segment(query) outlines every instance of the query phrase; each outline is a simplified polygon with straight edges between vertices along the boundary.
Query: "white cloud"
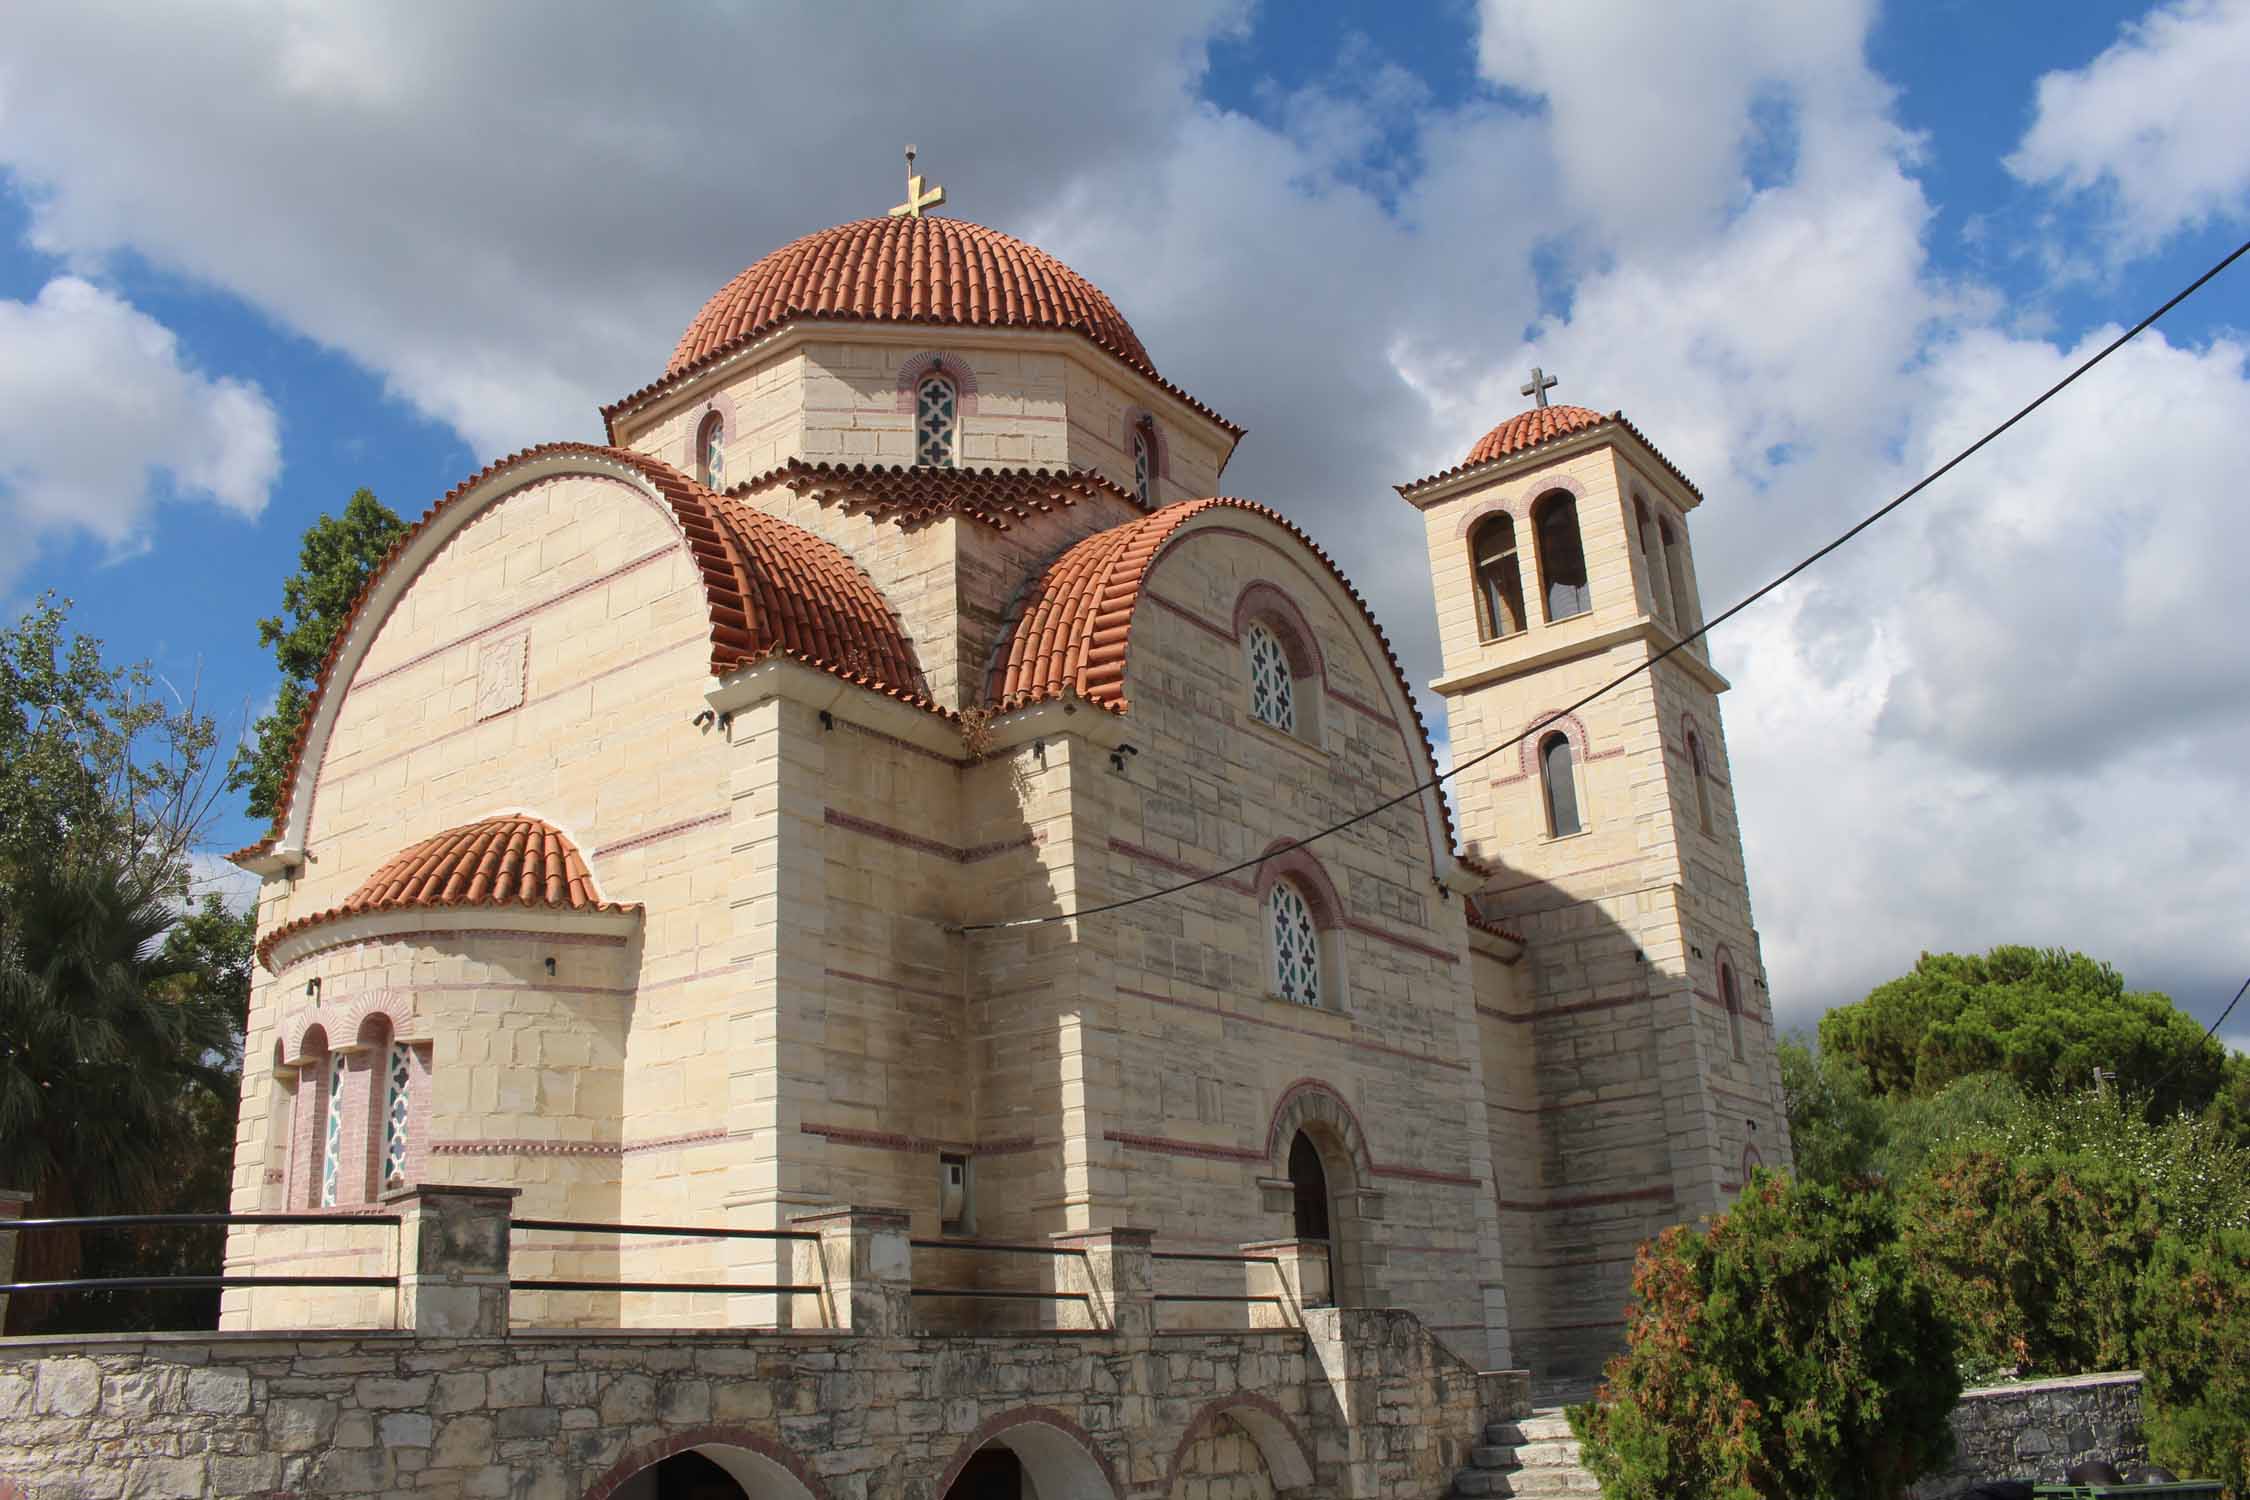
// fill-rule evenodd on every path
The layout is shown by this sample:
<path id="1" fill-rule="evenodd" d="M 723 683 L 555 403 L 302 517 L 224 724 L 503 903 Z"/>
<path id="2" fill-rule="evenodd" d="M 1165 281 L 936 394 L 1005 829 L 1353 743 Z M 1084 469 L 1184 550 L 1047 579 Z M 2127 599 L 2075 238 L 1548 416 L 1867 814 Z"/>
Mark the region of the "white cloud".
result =
<path id="1" fill-rule="evenodd" d="M 1917 142 L 1865 58 L 1868 4 L 1738 0 L 1718 10 L 1494 0 L 1479 14 L 1482 76 L 1508 92 L 1444 109 L 1361 42 L 1295 92 L 1265 91 L 1256 120 L 1199 99 L 1206 49 L 1243 23 L 1236 3 L 1086 12 L 1059 29 L 1039 5 L 907 10 L 878 24 L 847 6 L 773 12 L 388 6 L 362 0 L 286 12 L 86 3 L 18 17 L 35 69 L 0 58 L 0 159 L 37 186 L 37 242 L 90 262 L 125 248 L 220 287 L 364 363 L 486 453 L 593 430 L 593 407 L 653 377 L 700 300 L 750 259 L 802 232 L 894 202 L 907 138 L 959 213 L 1041 242 L 1114 294 L 1167 374 L 1250 428 L 1226 488 L 1275 502 L 1346 557 L 1417 680 L 1435 673 L 1434 629 L 1416 520 L 1386 486 L 1455 463 L 1478 433 L 1523 405 L 1515 390 L 1535 358 L 1564 378 L 1557 398 L 1626 409 L 1707 491 L 1694 533 L 1706 601 L 1726 600 L 1839 529 L 2074 358 L 1978 287 L 1932 270 Z M 2223 567 L 2238 549 L 2226 506 L 2250 457 L 2241 350 L 2150 342 L 1714 645 L 1732 678 L 1728 732 L 1774 995 L 1790 1020 L 1907 967 L 1921 947 L 2069 941 L 2188 994 L 2229 957 L 2250 873 L 2221 837 L 2250 818 L 2250 695 L 2223 649 L 2250 621 Z M 2133 34 L 2154 39 L 2207 13 L 2179 10 Z"/>
<path id="2" fill-rule="evenodd" d="M 2073 193 L 2108 194 L 2122 251 L 2150 250 L 2175 231 L 2215 218 L 2239 219 L 2250 213 L 2250 87 L 2250 0 L 2177 0 L 2126 26 L 2119 40 L 2083 68 L 2048 73 L 2038 82 L 2035 120 L 2006 164 L 2019 179 Z"/>
<path id="3" fill-rule="evenodd" d="M 187 364 L 171 330 L 110 292 L 75 276 L 52 279 L 30 302 L 0 301 L 0 515 L 5 515 L 8 540 L 0 545 L 0 580 L 22 569 L 42 536 L 85 531 L 113 548 L 132 545 L 161 494 L 204 499 L 248 518 L 261 513 L 279 469 L 278 419 L 256 385 L 202 374 Z"/>

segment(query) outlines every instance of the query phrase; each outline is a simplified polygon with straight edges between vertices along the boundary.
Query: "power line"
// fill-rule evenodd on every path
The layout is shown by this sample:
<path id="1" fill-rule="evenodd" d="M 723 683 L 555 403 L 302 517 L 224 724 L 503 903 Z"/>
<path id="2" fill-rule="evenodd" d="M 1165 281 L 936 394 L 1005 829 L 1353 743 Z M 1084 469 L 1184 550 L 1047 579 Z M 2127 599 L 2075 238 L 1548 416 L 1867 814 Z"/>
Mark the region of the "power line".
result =
<path id="1" fill-rule="evenodd" d="M 1014 929 L 1102 915 L 1220 880 L 1352 827 L 1443 785 L 1456 775 L 1520 743 L 1553 719 L 1575 712 L 1627 682 L 1649 671 L 1835 552 L 2001 436 L 2150 327 L 2250 251 L 2248 239 L 2167 300 L 2020 409 L 1931 472 L 1825 544 L 1655 656 L 1597 687 L 1547 719 L 1427 780 L 1348 817 L 1260 855 L 1159 889 L 1061 913 L 962 925 L 964 933 Z"/>
<path id="2" fill-rule="evenodd" d="M 2246 992 L 2250 992 L 2250 978 L 2246 978 L 2243 984 L 2207 1030 L 2202 1041 L 2207 1043 L 2212 1040 Z M 2185 1055 L 2147 1088 L 2152 1099 L 2171 1078 L 2181 1071 L 2194 1053 Z"/>

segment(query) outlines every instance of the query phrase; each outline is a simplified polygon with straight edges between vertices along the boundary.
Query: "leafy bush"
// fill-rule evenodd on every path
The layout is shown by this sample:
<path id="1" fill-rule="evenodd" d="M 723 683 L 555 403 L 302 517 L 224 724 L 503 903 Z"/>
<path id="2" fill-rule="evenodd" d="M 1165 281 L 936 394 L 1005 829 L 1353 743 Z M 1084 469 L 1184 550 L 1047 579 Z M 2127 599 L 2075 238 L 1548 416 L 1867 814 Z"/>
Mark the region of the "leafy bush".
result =
<path id="1" fill-rule="evenodd" d="M 2141 1288 L 2138 1347 L 2144 1372 L 2145 1423 L 2153 1459 L 2186 1474 L 2223 1480 L 2234 1500 L 2250 1497 L 2250 1232 L 2229 1229 L 2197 1240 L 2168 1236 L 2158 1245 Z"/>
<path id="2" fill-rule="evenodd" d="M 1760 1172 L 1733 1208 L 1701 1230 L 1677 1226 L 1643 1247 L 1636 1267 L 1625 1351 L 1610 1363 L 1601 1403 L 1572 1408 L 1569 1418 L 1584 1444 L 1583 1458 L 1612 1500 L 1673 1500 L 1685 1496 L 1749 1500 L 1818 1495 L 1839 1500 L 1892 1500 L 1920 1475 L 1946 1464 L 1954 1448 L 1947 1417 L 1960 1392 L 1953 1332 L 1907 1260 L 1891 1200 L 1883 1193 L 1798 1184 Z"/>

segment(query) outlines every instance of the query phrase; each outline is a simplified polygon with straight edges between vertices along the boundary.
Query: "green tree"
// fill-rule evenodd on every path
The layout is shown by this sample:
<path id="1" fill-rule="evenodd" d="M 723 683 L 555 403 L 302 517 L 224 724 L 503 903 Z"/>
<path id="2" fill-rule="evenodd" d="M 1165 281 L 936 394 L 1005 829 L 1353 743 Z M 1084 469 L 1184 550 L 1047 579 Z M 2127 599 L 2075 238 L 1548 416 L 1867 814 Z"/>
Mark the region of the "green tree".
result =
<path id="1" fill-rule="evenodd" d="M 1678 1225 L 1644 1246 L 1636 1266 L 1625 1351 L 1608 1365 L 1603 1403 L 1571 1408 L 1570 1420 L 1584 1443 L 1584 1459 L 1611 1500 L 1768 1500 L 1815 1495 L 1841 1500 L 1894 1500 L 1919 1476 L 1944 1465 L 1954 1449 L 1947 1417 L 1959 1393 L 1953 1334 L 1901 1248 L 1895 1211 L 1888 1194 L 1791 1182 L 1760 1172 L 1731 1209 L 1700 1230 Z"/>
<path id="2" fill-rule="evenodd" d="M 260 620 L 260 643 L 273 648 L 282 679 L 274 707 L 253 724 L 253 739 L 239 750 L 229 770 L 228 788 L 247 792 L 247 809 L 254 818 L 271 818 L 278 809 L 291 755 L 320 672 L 335 639 L 364 587 L 407 525 L 364 487 L 353 494 L 340 516 L 321 515 L 302 538 L 298 570 L 283 582 L 283 615 Z"/>
<path id="3" fill-rule="evenodd" d="M 117 857 L 88 857 L 20 870 L 11 899 L 0 911 L 0 1179 L 32 1192 L 31 1217 L 129 1211 L 158 1202 L 177 1184 L 183 1139 L 197 1134 L 192 1111 L 199 1094 L 231 1106 L 241 1011 L 231 985 L 210 981 L 197 951 L 207 944 L 195 931 L 173 943 L 163 940 L 176 915 L 156 882 Z M 27 1234 L 17 1264 L 24 1280 L 67 1278 L 83 1263 L 84 1247 L 74 1231 Z M 43 1298 L 10 1304 L 11 1327 L 51 1313 Z"/>
<path id="4" fill-rule="evenodd" d="M 1778 1042 L 1777 1055 L 1796 1173 L 1802 1181 L 1838 1186 L 1874 1177 L 1890 1132 L 1890 1115 L 1885 1102 L 1871 1092 L 1860 1069 L 1814 1049 L 1801 1033 L 1792 1033 Z"/>
<path id="5" fill-rule="evenodd" d="M 2159 1244 L 2141 1288 L 2138 1352 L 2144 1373 L 2145 1420 L 2152 1458 L 2183 1473 L 2223 1481 L 2232 1500 L 2250 1496 L 2250 1311 L 2250 1230 L 2223 1230 L 2202 1239 L 2167 1235 Z"/>
<path id="6" fill-rule="evenodd" d="M 2098 1068 L 2112 1071 L 2158 1115 L 2205 1107 L 2220 1083 L 2225 1051 L 2161 993 L 2128 991 L 2116 969 L 2068 950 L 2001 946 L 1984 955 L 1923 954 L 1912 972 L 1878 987 L 1862 1001 L 1830 1011 L 1819 1023 L 1820 1050 L 1856 1064 L 1873 1092 L 1881 1096 L 1927 1096 L 1966 1076 L 1996 1071 L 2035 1094 L 2086 1087 Z"/>

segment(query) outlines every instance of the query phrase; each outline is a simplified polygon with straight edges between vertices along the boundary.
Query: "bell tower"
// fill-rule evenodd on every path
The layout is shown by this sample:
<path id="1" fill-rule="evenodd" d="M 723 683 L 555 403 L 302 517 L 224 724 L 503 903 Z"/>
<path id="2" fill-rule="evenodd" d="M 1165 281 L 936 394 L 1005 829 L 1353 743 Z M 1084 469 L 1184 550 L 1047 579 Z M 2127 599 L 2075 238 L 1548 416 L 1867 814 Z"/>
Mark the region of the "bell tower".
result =
<path id="1" fill-rule="evenodd" d="M 1498 1185 L 1518 1354 L 1545 1376 L 1590 1375 L 1619 1341 L 1633 1250 L 1643 1238 L 1731 1203 L 1751 1165 L 1789 1162 L 1762 962 L 1751 912 L 1718 698 L 1727 688 L 1699 641 L 1573 712 L 1568 705 L 1659 655 L 1703 621 L 1688 527 L 1702 494 L 1620 414 L 1546 403 L 1552 379 L 1537 371 L 1525 392 L 1539 403 L 1484 435 L 1461 466 L 1399 488 L 1425 521 L 1442 648 L 1441 693 L 1456 764 L 1506 745 L 1454 781 L 1467 850 L 1492 868 L 1476 910 L 1525 941 L 1507 999 L 1480 1004 L 1488 1056 L 1515 1054 L 1517 1067 L 1487 1077 L 1532 1078 L 1535 1096 L 1492 1099 L 1496 1162 L 1517 1162 Z"/>

